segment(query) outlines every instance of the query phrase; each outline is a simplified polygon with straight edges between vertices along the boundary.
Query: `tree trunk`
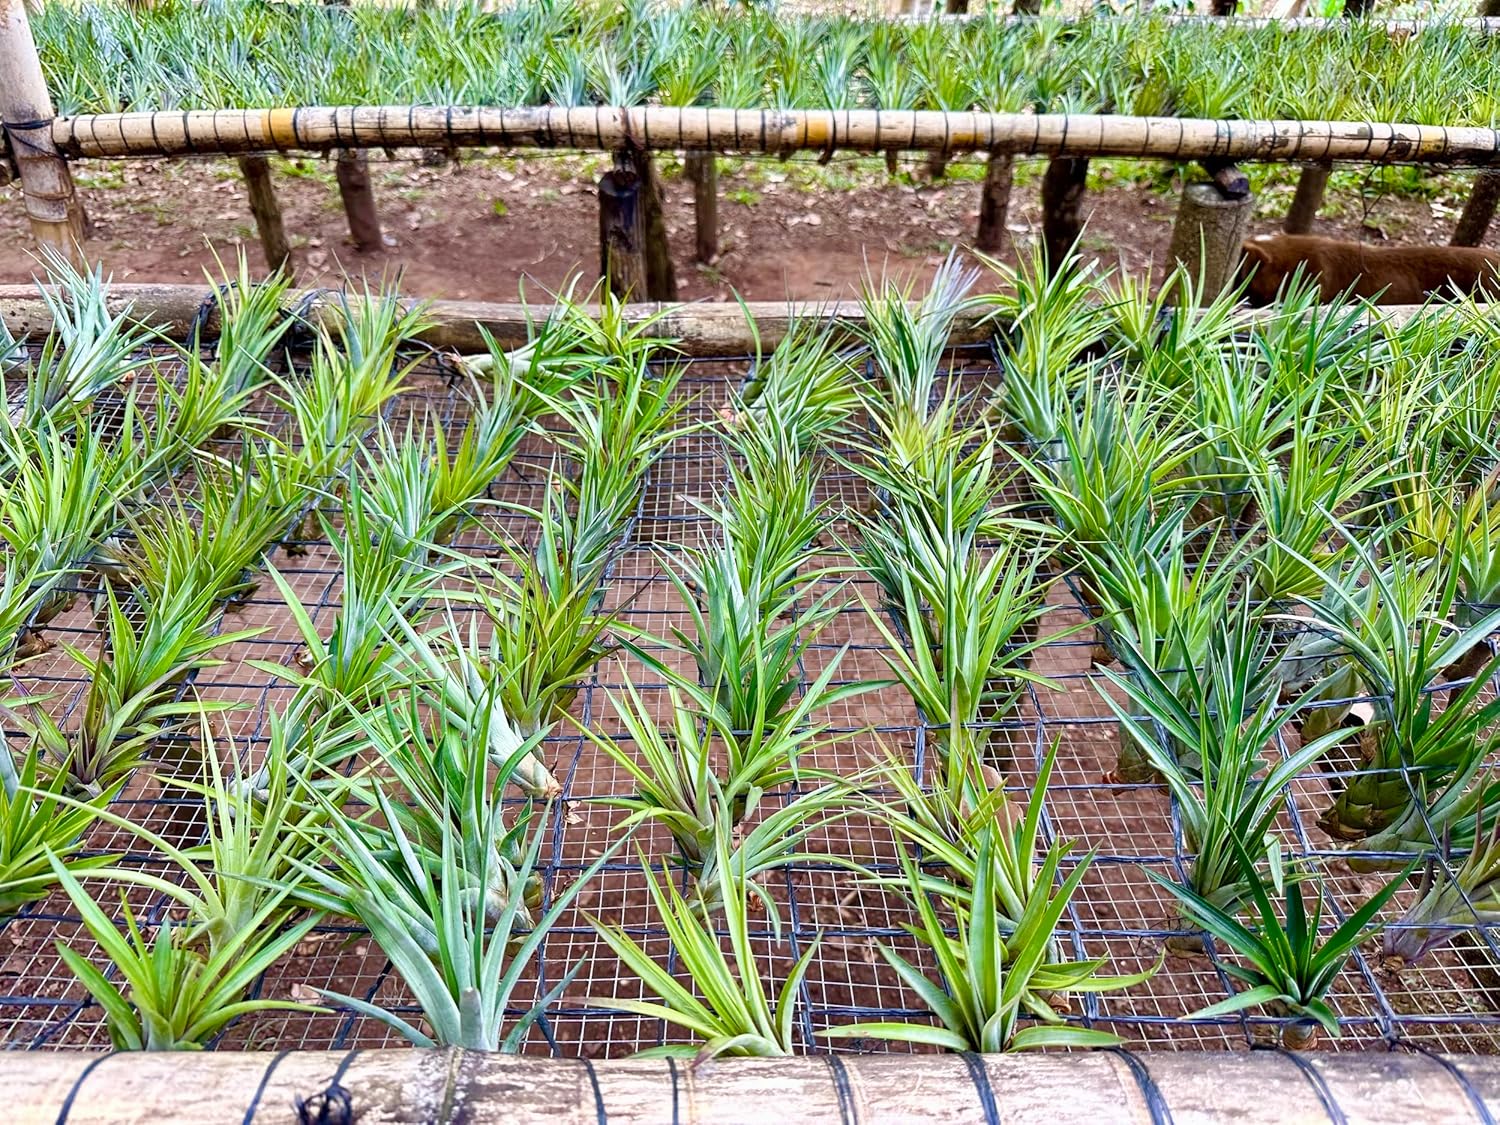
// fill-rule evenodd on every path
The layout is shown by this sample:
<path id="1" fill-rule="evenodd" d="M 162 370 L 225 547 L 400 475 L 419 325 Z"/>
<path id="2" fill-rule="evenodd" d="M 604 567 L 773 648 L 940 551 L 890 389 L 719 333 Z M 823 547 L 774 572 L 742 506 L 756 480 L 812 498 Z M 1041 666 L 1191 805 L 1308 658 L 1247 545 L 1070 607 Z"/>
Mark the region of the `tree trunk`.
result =
<path id="1" fill-rule="evenodd" d="M 1482 0 L 1480 7 L 1479 14 L 1480 18 L 1500 18 L 1500 0 Z"/>
<path id="2" fill-rule="evenodd" d="M 1014 163 L 1011 154 L 995 152 L 989 156 L 982 193 L 976 248 L 983 252 L 993 254 L 1002 250 L 1006 241 L 1006 225 L 1013 180 Z"/>
<path id="3" fill-rule="evenodd" d="M 18 0 L 0 0 L 0 123 L 5 124 L 22 184 L 22 198 L 32 233 L 39 243 L 51 246 L 77 265 L 83 265 L 84 218 L 66 160 L 58 153 L 51 136 L 51 122 L 55 112 L 45 81 L 29 24 L 26 5 Z"/>
<path id="4" fill-rule="evenodd" d="M 1013 15 L 1036 15 L 1040 13 L 1041 9 L 1041 0 L 1015 0 L 1012 10 Z"/>
<path id="5" fill-rule="evenodd" d="M 944 10 L 946 14 L 952 15 L 963 14 L 967 14 L 969 10 L 969 0 L 945 0 Z"/>
<path id="6" fill-rule="evenodd" d="M 709 265 L 718 258 L 718 182 L 717 153 L 694 150 L 686 155 L 686 171 L 694 186 L 695 246 L 696 261 Z"/>
<path id="7" fill-rule="evenodd" d="M 630 154 L 639 186 L 639 207 L 643 237 L 642 246 L 646 275 L 646 298 L 655 301 L 676 301 L 677 289 L 666 226 L 661 186 L 651 152 L 637 149 Z"/>
<path id="8" fill-rule="evenodd" d="M 1213 0 L 1212 9 L 1213 15 L 1221 17 L 1229 17 L 1235 15 L 1237 7 L 1237 0 Z"/>
<path id="9" fill-rule="evenodd" d="M 1282 230 L 1288 234 L 1306 234 L 1311 230 L 1323 200 L 1332 169 L 1331 165 L 1324 163 L 1305 165 L 1301 172 L 1292 203 L 1284 220 Z"/>
<path id="10" fill-rule="evenodd" d="M 268 270 L 272 273 L 282 269 L 291 275 L 290 248 L 284 228 L 283 217 L 271 177 L 269 161 L 265 156 L 249 155 L 238 158 L 238 165 L 246 183 L 250 208 L 256 227 Z"/>
<path id="11" fill-rule="evenodd" d="M 1236 272 L 1253 207 L 1253 198 L 1247 195 L 1242 198 L 1227 199 L 1212 184 L 1192 184 L 1184 188 L 1170 246 L 1168 264 L 1169 270 L 1180 264 L 1185 267 L 1189 277 L 1198 287 L 1198 297 L 1201 304 L 1211 303 L 1232 281 Z"/>
<path id="12" fill-rule="evenodd" d="M 1346 18 L 1358 18 L 1366 16 L 1374 7 L 1373 0 L 1346 0 L 1344 14 Z"/>
<path id="13" fill-rule="evenodd" d="M 1043 248 L 1049 273 L 1056 272 L 1076 244 L 1082 229 L 1081 208 L 1085 196 L 1089 161 L 1088 157 L 1054 157 L 1049 162 L 1043 177 L 1041 190 Z"/>
<path id="14" fill-rule="evenodd" d="M 1450 243 L 1456 246 L 1478 246 L 1482 244 L 1487 234 L 1500 199 L 1500 170 L 1484 169 L 1477 174 L 1471 192 L 1456 226 Z"/>
<path id="15" fill-rule="evenodd" d="M 935 181 L 945 178 L 949 161 L 949 154 L 942 150 L 935 150 L 929 153 L 927 160 L 927 165 L 930 179 Z"/>
<path id="16" fill-rule="evenodd" d="M 367 156 L 362 150 L 346 150 L 339 150 L 336 160 L 336 177 L 347 218 L 352 242 L 358 252 L 372 252 L 383 247 L 381 227 L 369 175 Z"/>
<path id="17" fill-rule="evenodd" d="M 600 273 L 607 281 L 610 291 L 623 299 L 641 299 L 646 293 L 646 269 L 642 250 L 643 226 L 640 202 L 640 184 L 632 162 L 621 154 L 616 154 L 614 167 L 600 178 L 598 186 L 600 244 Z"/>

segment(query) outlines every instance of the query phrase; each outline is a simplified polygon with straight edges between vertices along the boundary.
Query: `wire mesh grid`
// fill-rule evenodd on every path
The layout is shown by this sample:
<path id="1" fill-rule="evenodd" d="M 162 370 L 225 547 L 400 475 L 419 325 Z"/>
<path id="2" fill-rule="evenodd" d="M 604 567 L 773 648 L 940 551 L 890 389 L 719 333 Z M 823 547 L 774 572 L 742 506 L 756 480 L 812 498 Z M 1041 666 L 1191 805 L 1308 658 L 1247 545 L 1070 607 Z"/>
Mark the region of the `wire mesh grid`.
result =
<path id="1" fill-rule="evenodd" d="M 1281 1021 L 1261 1010 L 1213 1019 L 1184 1019 L 1234 991 L 1219 950 L 1184 928 L 1173 899 L 1148 873 L 1180 879 L 1192 857 L 1169 795 L 1159 786 L 1120 783 L 1113 774 L 1121 733 L 1102 693 L 1115 690 L 1097 671 L 1112 658 L 1074 585 L 1055 577 L 1033 669 L 1051 682 L 1027 688 L 1011 713 L 997 718 L 992 742 L 1006 758 L 1007 786 L 1027 799 L 1049 747 L 1058 757 L 1045 802 L 1045 835 L 1075 843 L 1064 872 L 1087 851 L 1095 854 L 1059 930 L 1071 956 L 1107 959 L 1111 972 L 1146 970 L 1167 954 L 1155 976 L 1120 991 L 1071 998 L 1067 1017 L 1154 1049 L 1241 1048 L 1274 1042 Z M 766 982 L 776 987 L 798 956 L 817 945 L 801 991 L 797 1038 L 803 1051 L 913 1049 L 869 1040 L 823 1038 L 824 1029 L 875 1019 L 926 1020 L 927 1012 L 885 961 L 884 948 L 931 972 L 930 956 L 905 928 L 915 919 L 900 896 L 834 864 L 790 863 L 762 879 L 773 908 L 753 915 L 753 938 Z M 593 927 L 594 917 L 622 928 L 671 970 L 679 971 L 669 938 L 655 919 L 639 855 L 667 878 L 686 879 L 667 833 L 647 826 L 584 886 L 530 963 L 514 999 L 517 1015 L 577 966 L 576 975 L 529 1037 L 526 1051 L 567 1056 L 621 1055 L 683 1038 L 663 1021 L 610 1010 L 603 1001 L 648 998 Z M 1485 1053 L 1500 1047 L 1500 952 L 1486 927 L 1468 928 L 1419 967 L 1383 964 L 1372 942 L 1361 948 L 1329 996 L 1345 1033 L 1323 1045 L 1344 1047 L 1403 1042 L 1434 1049 Z M 699 506 L 724 485 L 725 450 L 710 431 L 680 438 L 653 467 L 610 576 L 606 603 L 628 625 L 659 636 L 688 625 L 680 597 L 663 568 L 661 547 L 696 543 L 708 528 Z M 55 893 L 0 925 L 0 1042 L 12 1049 L 107 1046 L 103 1017 L 54 951 L 60 942 L 91 958 L 100 953 L 63 894 Z M 252 761 L 266 740 L 268 715 L 290 698 L 291 684 L 250 662 L 297 666 L 303 640 L 275 589 L 264 581 L 224 614 L 219 631 L 260 630 L 220 651 L 224 664 L 198 674 L 191 690 L 236 706 L 221 721 L 236 748 Z M 564 788 L 547 812 L 543 881 L 549 896 L 573 882 L 614 840 L 625 814 L 608 802 L 629 792 L 622 772 L 584 736 L 565 730 L 546 740 L 545 757 Z M 421 1014 L 381 950 L 360 927 L 336 918 L 318 926 L 258 982 L 260 996 L 313 1002 L 325 988 L 375 1002 L 413 1021 Z M 932 754 L 933 731 L 900 686 L 888 685 L 841 701 L 824 716 L 831 733 L 806 764 L 848 776 L 890 754 L 920 771 Z M 1346 852 L 1317 825 L 1345 773 L 1314 772 L 1294 782 L 1281 828 L 1291 857 L 1315 860 L 1335 924 L 1389 877 L 1349 871 Z M 313 1048 L 400 1045 L 400 1037 L 370 1017 L 335 1009 L 318 1013 L 270 1011 L 239 1018 L 215 1042 L 225 1048 Z M 844 609 L 808 649 L 801 670 L 804 687 L 837 657 L 836 683 L 885 677 L 887 644 L 862 604 L 878 605 L 875 585 L 856 576 L 848 582 Z M 526 440 L 459 547 L 490 557 L 501 538 L 534 535 L 534 525 L 506 505 L 537 503 L 556 449 L 537 435 Z M 339 560 L 331 542 L 307 522 L 271 559 L 324 635 L 342 604 Z M 616 654 L 598 664 L 571 706 L 576 723 L 629 743 L 608 700 L 628 679 L 665 721 L 671 705 L 663 678 L 637 659 Z M 113 810 L 180 844 L 203 839 L 203 806 L 142 769 L 114 801 Z M 899 869 L 890 831 L 857 815 L 822 829 L 810 850 L 846 856 L 879 873 Z M 464 398 L 436 364 L 423 367 L 389 412 L 394 424 L 427 414 L 445 426 L 463 425 Z M 715 415 L 750 368 L 749 356 L 691 362 L 681 385 L 699 418 Z M 87 686 L 60 645 L 21 667 L 23 690 L 55 693 L 53 708 L 65 718 Z M 47 626 L 46 639 L 94 651 L 102 639 L 89 587 L 82 586 L 76 603 Z M 181 873 L 120 829 L 99 825 L 87 844 L 172 879 Z M 864 504 L 868 486 L 856 475 L 830 464 L 821 489 L 832 503 L 829 545 L 840 540 L 840 506 Z M 956 350 L 944 376 L 976 391 L 1000 378 L 989 348 Z M 133 886 L 125 894 L 148 928 L 172 916 L 167 898 Z M 1393 917 L 1418 894 L 1411 886 L 1387 910 Z"/>

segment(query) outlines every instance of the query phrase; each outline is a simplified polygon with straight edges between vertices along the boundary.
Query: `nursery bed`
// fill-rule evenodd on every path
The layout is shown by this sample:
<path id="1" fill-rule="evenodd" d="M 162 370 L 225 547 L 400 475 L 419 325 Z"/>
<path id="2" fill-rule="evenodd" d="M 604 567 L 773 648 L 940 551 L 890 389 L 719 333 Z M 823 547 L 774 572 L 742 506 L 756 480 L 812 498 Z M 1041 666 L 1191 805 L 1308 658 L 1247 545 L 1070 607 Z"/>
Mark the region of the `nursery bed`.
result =
<path id="1" fill-rule="evenodd" d="M 1145 873 L 1181 874 L 1186 851 L 1164 788 L 1111 782 L 1119 736 L 1093 665 L 1096 638 L 1070 585 L 1056 578 L 1034 667 L 1057 685 L 1029 689 L 1015 715 L 1002 724 L 1015 766 L 1007 782 L 1025 795 L 1047 748 L 1058 743 L 1057 767 L 1046 797 L 1047 831 L 1098 853 L 1064 920 L 1063 937 L 1078 958 L 1108 957 L 1114 973 L 1151 967 L 1178 921 L 1172 898 Z M 792 864 L 770 882 L 781 925 L 759 916 L 757 939 L 776 978 L 815 941 L 819 946 L 804 986 L 798 1041 L 803 1050 L 827 1049 L 823 1028 L 878 1018 L 922 1018 L 924 1010 L 877 955 L 880 941 L 921 962 L 901 900 L 841 870 Z M 596 935 L 588 914 L 624 925 L 652 952 L 672 956 L 664 931 L 655 928 L 637 855 L 626 849 L 613 858 L 553 927 L 515 1001 L 523 1008 L 580 961 L 583 969 L 526 1043 L 528 1053 L 615 1057 L 674 1039 L 662 1022 L 608 1011 L 590 1000 L 638 995 L 640 985 Z M 1394 973 L 1368 944 L 1351 960 L 1329 999 L 1342 1018 L 1343 1037 L 1320 1045 L 1356 1049 L 1390 1042 L 1468 1054 L 1500 1051 L 1500 959 L 1491 935 L 1475 932 L 1416 967 Z M 95 1048 L 109 1045 L 102 1015 L 55 953 L 55 942 L 72 943 L 86 958 L 96 950 L 60 891 L 0 925 L 0 1043 L 9 1048 Z M 718 439 L 702 434 L 679 439 L 653 470 L 610 577 L 608 597 L 625 623 L 662 635 L 686 618 L 654 551 L 660 545 L 695 543 L 706 522 L 691 501 L 708 500 L 723 479 Z M 1207 947 L 1199 956 L 1170 955 L 1156 976 L 1124 991 L 1073 998 L 1074 1013 L 1134 1044 L 1157 1049 L 1245 1048 L 1275 1042 L 1278 1021 L 1259 1014 L 1185 1023 L 1179 1017 L 1229 996 L 1229 980 Z M 302 642 L 273 585 L 267 580 L 243 606 L 226 612 L 221 628 L 264 627 L 262 635 L 235 645 L 192 685 L 202 696 L 240 704 L 222 723 L 252 760 L 264 742 L 267 711 L 292 689 L 249 661 L 295 663 Z M 605 755 L 576 732 L 550 738 L 545 756 L 563 785 L 543 847 L 544 879 L 553 891 L 575 879 L 604 849 L 623 814 L 601 802 L 626 793 L 626 781 Z M 320 987 L 362 997 L 409 1015 L 415 1011 L 393 970 L 370 937 L 352 924 L 324 924 L 264 977 L 261 994 L 310 1001 Z M 848 774 L 868 765 L 886 748 L 921 767 L 928 762 L 930 731 L 903 689 L 891 685 L 840 703 L 828 720 L 843 736 L 805 764 Z M 383 1025 L 360 1015 L 265 1012 L 236 1021 L 216 1045 L 242 1049 L 394 1047 L 403 1041 Z M 278 548 L 271 559 L 324 629 L 341 599 L 338 560 L 327 541 L 312 540 Z M 885 672 L 882 637 L 856 602 L 809 649 L 804 682 L 847 645 L 839 679 L 876 679 Z M 193 843 L 202 835 L 201 804 L 174 797 L 142 770 L 115 803 L 116 811 L 172 839 Z M 1298 781 L 1283 826 L 1290 855 L 1326 857 L 1340 849 L 1315 824 L 1327 801 L 1329 776 L 1312 772 Z M 390 411 L 392 422 L 436 410 L 449 428 L 463 423 L 463 398 L 443 363 L 426 362 Z M 692 361 L 682 385 L 700 416 L 726 408 L 727 389 L 745 378 L 752 359 L 742 356 Z M 533 436 L 492 490 L 496 502 L 536 504 L 551 452 Z M 18 680 L 30 692 L 57 692 L 56 708 L 76 707 L 85 686 L 60 648 L 20 669 Z M 613 657 L 599 664 L 572 708 L 577 721 L 622 737 L 606 698 L 622 673 Z M 820 845 L 880 869 L 894 869 L 890 838 L 856 818 Z M 91 650 L 100 637 L 85 596 L 47 628 L 47 638 Z M 988 345 L 952 352 L 946 377 L 975 388 L 1000 378 Z M 1362 901 L 1380 877 L 1358 878 L 1336 859 L 1322 869 L 1335 908 Z M 484 555 L 511 520 L 497 508 L 461 540 L 465 550 Z M 836 504 L 863 504 L 866 484 L 834 467 L 825 486 Z M 648 668 L 632 659 L 629 677 L 664 715 L 669 700 Z M 671 860 L 666 834 L 643 830 L 634 844 L 656 862 Z M 151 925 L 166 916 L 167 901 L 135 889 L 130 898 Z M 126 835 L 100 824 L 88 840 L 91 849 L 129 848 Z M 837 1040 L 838 1050 L 886 1049 L 874 1041 Z M 134 857 L 168 875 L 168 866 L 142 853 Z M 837 519 L 826 531 L 832 548 L 841 530 Z M 874 586 L 855 587 L 873 603 Z"/>

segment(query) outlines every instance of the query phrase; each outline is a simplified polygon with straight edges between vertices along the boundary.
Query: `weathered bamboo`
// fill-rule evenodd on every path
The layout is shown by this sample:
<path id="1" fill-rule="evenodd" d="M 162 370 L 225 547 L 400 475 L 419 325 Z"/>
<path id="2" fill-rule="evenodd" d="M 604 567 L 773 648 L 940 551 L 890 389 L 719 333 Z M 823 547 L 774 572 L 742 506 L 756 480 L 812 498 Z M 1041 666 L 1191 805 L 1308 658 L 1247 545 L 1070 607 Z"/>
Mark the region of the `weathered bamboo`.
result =
<path id="1" fill-rule="evenodd" d="M 624 298 L 645 296 L 648 290 L 645 258 L 643 253 L 644 223 L 641 202 L 641 184 L 631 161 L 622 154 L 617 154 L 615 166 L 601 176 L 597 186 L 599 214 L 600 276 L 605 279 L 612 293 Z"/>
<path id="2" fill-rule="evenodd" d="M 1500 202 L 1500 170 L 1487 169 L 1478 173 L 1464 208 L 1456 225 L 1450 244 L 1457 246 L 1478 246 L 1482 244 L 1490 228 L 1497 206 Z"/>
<path id="3" fill-rule="evenodd" d="M 551 1060 L 446 1050 L 389 1049 L 342 1052 L 240 1053 L 9 1053 L 0 1058 L 0 1074 L 15 1125 L 68 1121 L 70 1125 L 242 1121 L 265 1125 L 302 1120 L 357 1121 L 364 1125 L 413 1122 L 524 1125 L 608 1122 L 619 1125 L 690 1121 L 700 1125 L 778 1125 L 789 1121 L 976 1125 L 988 1121 L 1016 1125 L 1234 1121 L 1240 1125 L 1323 1125 L 1331 1119 L 1354 1125 L 1407 1125 L 1411 1122 L 1478 1123 L 1500 1112 L 1500 1059 L 1389 1052 L 1310 1053 L 1301 1063 L 1271 1052 L 1168 1052 L 1134 1056 L 1105 1052 L 1059 1055 L 918 1056 L 854 1055 L 776 1059 L 729 1059 L 699 1064 L 658 1060 Z"/>
<path id="4" fill-rule="evenodd" d="M 1356 122 L 1218 120 L 1107 115 L 990 114 L 973 112 L 842 110 L 749 110 L 665 107 L 556 107 L 498 108 L 408 107 L 324 107 L 85 115 L 55 120 L 51 131 L 56 148 L 68 157 L 123 157 L 432 145 L 526 147 L 590 150 L 690 148 L 755 152 L 917 150 L 1087 157 L 1152 157 L 1175 160 L 1478 164 L 1500 164 L 1500 131 L 1490 128 Z"/>
<path id="5" fill-rule="evenodd" d="M 753 351 L 757 337 L 745 319 L 754 320 L 761 345 L 768 348 L 782 340 L 792 324 L 818 320 L 844 329 L 852 340 L 864 322 L 862 306 L 854 301 L 806 303 L 780 301 L 739 304 L 700 303 L 684 304 L 634 303 L 622 311 L 627 324 L 646 325 L 650 337 L 673 341 L 686 355 L 731 356 Z M 420 337 L 435 347 L 475 353 L 486 350 L 481 328 L 490 333 L 502 347 L 515 348 L 528 342 L 528 328 L 548 316 L 548 308 L 522 304 L 437 300 L 423 303 L 434 326 Z M 105 305 L 114 315 L 129 310 L 133 317 L 173 339 L 185 340 L 207 301 L 210 305 L 203 323 L 206 339 L 219 332 L 218 312 L 212 305 L 213 291 L 205 285 L 114 283 L 109 289 Z M 42 337 L 53 327 L 50 312 L 36 285 L 0 285 L 0 318 L 17 336 Z M 336 323 L 341 311 L 337 294 L 324 289 L 290 292 L 286 300 L 313 323 Z M 984 310 L 968 310 L 956 316 L 952 339 L 955 344 L 976 343 L 988 337 Z M 1418 314 L 1423 306 L 1383 306 L 1365 311 L 1368 318 L 1398 325 Z M 1247 311 L 1250 320 L 1277 315 L 1273 309 Z M 597 307 L 585 306 L 590 315 L 598 315 Z"/>
<path id="6" fill-rule="evenodd" d="M 1253 207 L 1253 200 L 1249 195 L 1239 198 L 1227 198 L 1212 184 L 1189 184 L 1184 189 L 1169 249 L 1168 270 L 1183 266 L 1197 285 L 1200 302 L 1211 303 L 1230 284 L 1236 272 Z"/>
<path id="7" fill-rule="evenodd" d="M 282 269 L 290 270 L 290 245 L 285 232 L 282 212 L 274 190 L 268 158 L 258 155 L 246 155 L 238 158 L 239 167 L 246 184 L 249 204 L 268 269 L 273 272 Z"/>
<path id="8" fill-rule="evenodd" d="M 703 265 L 711 264 L 718 258 L 718 177 L 717 154 L 711 152 L 691 151 L 685 156 L 685 171 L 693 186 L 695 235 L 695 260 Z"/>
<path id="9" fill-rule="evenodd" d="M 372 252 L 382 248 L 383 240 L 379 216 L 369 175 L 367 155 L 361 150 L 339 149 L 336 160 L 336 177 L 350 232 L 351 240 L 356 250 L 362 253 Z"/>
<path id="10" fill-rule="evenodd" d="M 83 263 L 84 218 L 67 164 L 54 145 L 54 108 L 44 79 L 23 0 L 0 0 L 0 129 L 6 136 L 19 173 L 24 204 L 32 233 L 39 243 L 51 246 L 78 265 Z"/>

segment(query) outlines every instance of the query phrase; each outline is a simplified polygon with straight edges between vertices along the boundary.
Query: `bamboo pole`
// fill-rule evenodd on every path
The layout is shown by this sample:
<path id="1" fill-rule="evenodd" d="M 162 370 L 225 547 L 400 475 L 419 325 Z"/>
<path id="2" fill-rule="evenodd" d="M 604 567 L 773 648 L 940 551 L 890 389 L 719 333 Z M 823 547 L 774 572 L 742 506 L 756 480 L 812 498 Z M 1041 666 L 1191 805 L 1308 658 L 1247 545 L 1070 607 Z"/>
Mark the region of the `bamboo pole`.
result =
<path id="1" fill-rule="evenodd" d="M 783 339 L 793 323 L 817 321 L 843 329 L 842 338 L 854 341 L 865 321 L 862 306 L 856 301 L 807 303 L 783 302 L 748 302 L 742 311 L 739 305 L 713 303 L 667 304 L 644 302 L 627 305 L 622 314 L 627 324 L 646 327 L 649 337 L 674 342 L 686 355 L 731 356 L 752 352 L 757 339 L 746 318 L 754 322 L 761 344 L 768 349 Z M 481 328 L 490 333 L 503 348 L 517 348 L 528 342 L 528 330 L 548 316 L 548 308 L 514 303 L 437 300 L 422 303 L 434 326 L 419 337 L 435 347 L 466 353 L 487 351 Z M 212 289 L 205 285 L 113 283 L 106 294 L 106 306 L 113 316 L 128 311 L 135 319 L 173 339 L 186 340 L 206 301 L 210 305 L 202 326 L 205 339 L 217 335 L 220 323 Z M 49 308 L 37 285 L 0 285 L 0 318 L 17 337 L 41 338 L 53 327 Z M 297 307 L 311 324 L 335 324 L 342 313 L 337 292 L 322 289 L 289 292 L 288 307 Z M 968 310 L 955 317 L 953 344 L 982 343 L 991 333 L 983 310 Z M 1365 310 L 1366 319 L 1397 326 L 1422 312 L 1424 306 L 1383 306 Z M 1246 310 L 1248 322 L 1278 315 L 1274 309 Z M 597 306 L 584 306 L 589 316 L 598 316 Z"/>
<path id="2" fill-rule="evenodd" d="M 1159 1052 L 952 1056 L 851 1055 L 773 1059 L 726 1059 L 698 1064 L 660 1060 L 552 1060 L 453 1050 L 381 1049 L 346 1051 L 151 1053 L 12 1052 L 0 1057 L 0 1070 L 15 1125 L 133 1125 L 137 1123 L 351 1121 L 374 1125 L 419 1121 L 445 1125 L 577 1125 L 606 1121 L 619 1125 L 688 1121 L 703 1125 L 779 1125 L 791 1121 L 918 1125 L 1080 1125 L 1232 1121 L 1242 1125 L 1407 1125 L 1415 1121 L 1470 1125 L 1500 1113 L 1500 1059 L 1380 1051 L 1309 1053 L 1299 1061 L 1273 1052 Z"/>
<path id="3" fill-rule="evenodd" d="M 6 135 L 19 173 L 23 200 L 32 233 L 39 243 L 51 246 L 77 265 L 83 264 L 84 219 L 68 166 L 54 146 L 54 108 L 44 79 L 23 0 L 0 0 L 0 130 Z"/>
<path id="4" fill-rule="evenodd" d="M 268 270 L 274 272 L 280 269 L 290 270 L 290 246 L 285 232 L 282 212 L 274 190 L 268 158 L 258 155 L 246 155 L 238 158 L 239 167 L 246 184 L 250 209 L 255 223 Z"/>
<path id="5" fill-rule="evenodd" d="M 325 107 L 83 115 L 54 121 L 51 134 L 58 150 L 68 157 L 137 157 L 347 148 L 419 147 L 444 140 L 458 146 L 526 147 L 608 151 L 634 146 L 645 149 L 694 148 L 750 152 L 923 150 L 1084 157 L 1152 157 L 1173 160 L 1417 163 L 1483 166 L 1500 163 L 1500 131 L 1491 128 L 1334 121 L 1226 120 L 1101 115 L 990 114 L 974 112 L 842 110 L 751 110 L 663 107 L 374 107 Z"/>

